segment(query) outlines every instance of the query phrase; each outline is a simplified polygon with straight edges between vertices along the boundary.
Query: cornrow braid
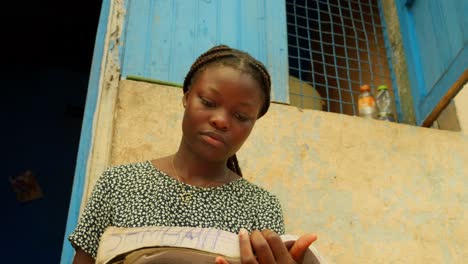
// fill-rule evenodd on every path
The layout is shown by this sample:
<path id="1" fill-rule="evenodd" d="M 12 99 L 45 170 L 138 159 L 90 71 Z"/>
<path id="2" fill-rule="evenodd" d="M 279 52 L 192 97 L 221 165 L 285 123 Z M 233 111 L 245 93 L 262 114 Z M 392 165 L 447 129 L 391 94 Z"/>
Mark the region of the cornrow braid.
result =
<path id="1" fill-rule="evenodd" d="M 232 171 L 238 175 L 242 177 L 242 172 L 238 163 L 237 157 L 235 153 L 234 155 L 230 157 L 227 161 L 227 167 Z"/>
<path id="2" fill-rule="evenodd" d="M 247 53 L 230 47 L 225 45 L 219 45 L 210 49 L 198 57 L 192 65 L 184 80 L 183 88 L 184 94 L 188 91 L 196 76 L 210 65 L 218 63 L 218 64 L 232 67 L 241 71 L 249 74 L 260 83 L 264 96 L 264 103 L 257 118 L 261 117 L 268 111 L 270 103 L 271 81 L 270 75 L 264 65 Z"/>

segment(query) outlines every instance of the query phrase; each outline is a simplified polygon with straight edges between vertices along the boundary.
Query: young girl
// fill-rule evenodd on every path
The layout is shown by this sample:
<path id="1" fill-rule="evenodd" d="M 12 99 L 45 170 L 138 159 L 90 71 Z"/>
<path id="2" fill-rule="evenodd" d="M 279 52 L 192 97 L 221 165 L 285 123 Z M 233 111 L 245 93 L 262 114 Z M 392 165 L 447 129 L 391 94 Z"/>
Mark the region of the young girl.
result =
<path id="1" fill-rule="evenodd" d="M 182 124 L 183 135 L 176 154 L 154 160 L 112 167 L 104 172 L 96 184 L 78 225 L 69 238 L 76 251 L 74 263 L 93 263 L 95 258 L 101 235 L 107 226 L 129 227 L 152 226 L 180 226 L 216 228 L 239 234 L 242 263 L 292 263 L 299 260 L 309 245 L 317 238 L 311 234 L 303 236 L 293 245 L 287 247 L 278 236 L 284 233 L 283 215 L 278 199 L 263 189 L 243 179 L 235 154 L 243 144 L 252 130 L 257 119 L 267 112 L 270 102 L 270 77 L 264 65 L 244 52 L 223 45 L 214 47 L 203 54 L 195 61 L 185 78 L 183 88 L 183 105 L 185 109 Z M 218 257 L 215 263 L 227 263 L 224 258 Z"/>

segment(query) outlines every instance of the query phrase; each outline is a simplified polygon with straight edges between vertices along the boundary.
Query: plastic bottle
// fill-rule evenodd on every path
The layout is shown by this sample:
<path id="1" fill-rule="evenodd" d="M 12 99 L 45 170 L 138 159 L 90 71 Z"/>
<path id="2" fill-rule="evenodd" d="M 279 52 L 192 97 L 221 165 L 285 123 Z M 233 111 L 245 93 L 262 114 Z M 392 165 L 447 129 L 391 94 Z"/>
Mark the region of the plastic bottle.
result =
<path id="1" fill-rule="evenodd" d="M 360 92 L 358 102 L 358 106 L 359 116 L 366 118 L 375 119 L 376 117 L 377 111 L 375 101 L 375 99 L 371 93 L 369 85 L 362 85 L 360 88 Z"/>
<path id="2" fill-rule="evenodd" d="M 381 85 L 378 87 L 378 91 L 376 97 L 376 103 L 378 111 L 377 115 L 377 119 L 381 120 L 390 121 L 395 121 L 392 113 L 392 103 L 393 101 L 386 85 Z"/>

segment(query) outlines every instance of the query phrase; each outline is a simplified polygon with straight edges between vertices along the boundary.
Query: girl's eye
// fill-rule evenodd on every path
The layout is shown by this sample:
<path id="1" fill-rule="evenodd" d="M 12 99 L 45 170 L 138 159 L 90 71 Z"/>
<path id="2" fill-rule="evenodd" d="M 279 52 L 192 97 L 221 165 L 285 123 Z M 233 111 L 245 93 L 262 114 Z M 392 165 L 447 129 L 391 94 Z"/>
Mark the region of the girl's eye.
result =
<path id="1" fill-rule="evenodd" d="M 248 117 L 238 113 L 237 113 L 233 116 L 235 116 L 235 118 L 242 122 L 244 122 L 250 119 Z"/>
<path id="2" fill-rule="evenodd" d="M 216 104 L 201 97 L 200 98 L 201 102 L 204 106 L 208 107 L 212 108 L 210 107 L 215 107 L 216 105 Z"/>

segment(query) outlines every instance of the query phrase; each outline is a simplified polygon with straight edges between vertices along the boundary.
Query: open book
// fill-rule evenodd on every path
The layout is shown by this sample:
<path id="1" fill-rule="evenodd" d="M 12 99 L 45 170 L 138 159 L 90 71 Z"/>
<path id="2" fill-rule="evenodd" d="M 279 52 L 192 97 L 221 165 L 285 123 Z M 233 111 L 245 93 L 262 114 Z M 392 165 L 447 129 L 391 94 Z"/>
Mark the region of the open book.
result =
<path id="1" fill-rule="evenodd" d="M 240 263 L 240 253 L 238 235 L 233 233 L 211 228 L 177 227 L 146 227 L 128 228 L 108 227 L 101 237 L 96 260 L 96 264 L 149 264 L 156 263 L 160 264 L 171 263 L 207 263 L 214 264 L 216 256 L 224 256 L 229 263 L 236 264 Z M 303 264 L 322 264 L 326 263 L 314 247 L 310 246 L 304 257 Z M 282 235 L 281 238 L 285 241 L 295 240 L 299 237 L 291 235 Z"/>

